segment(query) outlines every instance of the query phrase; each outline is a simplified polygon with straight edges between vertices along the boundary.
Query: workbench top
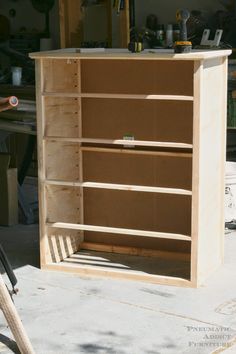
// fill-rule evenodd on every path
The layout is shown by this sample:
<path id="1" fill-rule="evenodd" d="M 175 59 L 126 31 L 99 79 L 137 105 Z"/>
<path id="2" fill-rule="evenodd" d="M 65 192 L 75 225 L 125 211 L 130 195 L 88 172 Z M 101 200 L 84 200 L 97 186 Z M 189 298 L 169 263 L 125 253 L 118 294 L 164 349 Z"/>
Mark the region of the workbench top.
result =
<path id="1" fill-rule="evenodd" d="M 231 54 L 232 50 L 193 50 L 189 53 L 175 54 L 173 49 L 147 49 L 139 53 L 132 53 L 125 49 L 110 49 L 96 48 L 94 49 L 90 48 L 86 49 L 74 48 L 65 48 L 67 49 L 62 49 L 50 51 L 34 52 L 29 54 L 30 58 L 35 59 L 46 58 L 75 59 L 73 58 L 80 59 L 129 59 L 136 60 L 140 59 L 145 60 L 203 60 L 227 56 Z"/>

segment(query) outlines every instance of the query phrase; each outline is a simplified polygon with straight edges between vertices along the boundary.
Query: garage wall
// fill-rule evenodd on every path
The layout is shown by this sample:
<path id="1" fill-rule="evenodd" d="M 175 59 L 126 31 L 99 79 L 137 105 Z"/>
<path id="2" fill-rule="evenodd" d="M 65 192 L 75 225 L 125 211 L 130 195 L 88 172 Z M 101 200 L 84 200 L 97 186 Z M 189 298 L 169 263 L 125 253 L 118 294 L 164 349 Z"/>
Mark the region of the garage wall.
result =
<path id="1" fill-rule="evenodd" d="M 33 7 L 30 0 L 14 0 L 16 1 L 9 0 L 5 0 L 0 2 L 0 14 L 4 15 L 9 18 L 11 27 L 11 33 L 19 33 L 20 27 L 25 27 L 28 32 L 37 30 L 35 31 L 43 32 L 45 25 L 45 15 L 36 11 Z M 58 7 L 58 0 L 56 0 L 53 8 L 50 13 L 50 27 L 51 35 L 53 39 L 53 47 L 57 48 L 59 44 L 59 30 Z M 16 15 L 13 19 L 9 15 L 9 9 L 16 9 Z"/>
<path id="2" fill-rule="evenodd" d="M 188 8 L 189 10 L 196 9 L 204 11 L 206 13 L 213 13 L 218 9 L 223 9 L 218 0 L 180 0 L 176 1 L 172 0 L 136 0 L 136 25 L 141 28 L 145 23 L 147 14 L 153 13 L 157 15 L 160 24 L 166 24 L 170 22 L 175 22 L 175 14 L 177 8 Z M 24 26 L 29 30 L 36 29 L 40 31 L 44 30 L 44 23 L 45 19 L 44 15 L 37 12 L 32 6 L 30 0 L 5 0 L 0 2 L 0 13 L 8 17 L 10 20 L 12 32 L 18 32 L 20 27 Z M 59 33 L 58 0 L 56 0 L 54 7 L 51 11 L 50 14 L 51 34 L 53 39 L 53 48 L 55 49 L 59 47 Z M 116 18 L 115 14 L 113 20 L 114 20 L 113 41 L 114 43 L 118 42 Z M 8 13 L 11 8 L 16 9 L 16 17 L 11 19 Z M 90 31 L 90 26 L 87 25 L 88 38 Z M 94 19 L 98 19 L 96 15 Z M 103 26 L 101 31 L 103 31 Z"/>
<path id="3" fill-rule="evenodd" d="M 157 15 L 160 24 L 165 24 L 175 22 L 175 13 L 178 8 L 186 8 L 190 10 L 201 10 L 205 13 L 213 13 L 219 9 L 225 9 L 220 5 L 220 1 L 216 0 L 180 0 L 176 1 L 170 0 L 136 0 L 136 25 L 139 27 L 145 24 L 145 19 L 148 14 L 153 13 Z"/>

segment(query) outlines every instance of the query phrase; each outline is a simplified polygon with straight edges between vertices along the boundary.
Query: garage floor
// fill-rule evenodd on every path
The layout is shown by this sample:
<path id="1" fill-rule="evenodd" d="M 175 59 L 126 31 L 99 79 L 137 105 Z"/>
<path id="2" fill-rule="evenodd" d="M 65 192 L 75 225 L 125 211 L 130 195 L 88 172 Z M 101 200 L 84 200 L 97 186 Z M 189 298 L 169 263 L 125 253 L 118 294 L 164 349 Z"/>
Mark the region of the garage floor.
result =
<path id="1" fill-rule="evenodd" d="M 0 239 L 14 267 L 19 281 L 18 285 L 20 292 L 15 299 L 16 306 L 37 354 L 78 354 L 83 353 L 104 354 L 175 354 L 236 353 L 236 232 L 226 233 L 225 263 L 218 272 L 214 274 L 204 286 L 198 289 L 190 289 L 156 285 L 139 282 L 116 280 L 106 278 L 82 277 L 69 274 L 44 271 L 39 270 L 38 225 L 25 226 L 21 225 L 10 228 L 0 227 Z M 0 318 L 0 353 L 18 353 L 16 346 L 3 316 Z"/>

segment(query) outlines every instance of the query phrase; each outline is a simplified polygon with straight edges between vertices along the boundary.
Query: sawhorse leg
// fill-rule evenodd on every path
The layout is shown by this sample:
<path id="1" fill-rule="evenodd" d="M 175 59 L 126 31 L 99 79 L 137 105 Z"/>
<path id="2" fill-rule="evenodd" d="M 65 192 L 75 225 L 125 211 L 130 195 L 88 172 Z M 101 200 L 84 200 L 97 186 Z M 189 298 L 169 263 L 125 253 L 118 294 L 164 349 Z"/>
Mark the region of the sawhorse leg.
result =
<path id="1" fill-rule="evenodd" d="M 4 315 L 13 335 L 17 345 L 19 349 L 22 354 L 35 354 L 35 353 L 27 335 L 24 328 L 13 302 L 4 282 L 2 277 L 0 274 L 0 307 L 3 312 Z"/>

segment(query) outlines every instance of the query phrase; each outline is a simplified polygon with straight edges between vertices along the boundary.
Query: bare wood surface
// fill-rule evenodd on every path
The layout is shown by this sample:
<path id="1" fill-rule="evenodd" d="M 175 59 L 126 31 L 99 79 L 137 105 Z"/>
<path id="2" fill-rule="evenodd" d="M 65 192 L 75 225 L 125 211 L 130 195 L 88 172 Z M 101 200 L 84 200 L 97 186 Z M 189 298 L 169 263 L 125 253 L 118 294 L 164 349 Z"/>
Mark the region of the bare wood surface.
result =
<path id="1" fill-rule="evenodd" d="M 118 145 L 145 146 L 159 147 L 168 148 L 190 149 L 192 148 L 192 144 L 179 143 L 167 142 L 147 141 L 131 140 L 117 139 L 113 140 L 107 139 L 102 139 L 80 138 L 75 138 L 53 137 L 44 137 L 45 142 L 46 141 L 55 141 L 81 143 L 91 143 L 95 144 L 97 143 L 99 144 Z"/>
<path id="2" fill-rule="evenodd" d="M 156 284 L 168 285 L 186 287 L 195 287 L 191 281 L 184 279 L 171 276 L 152 275 L 152 274 L 131 271 L 126 273 L 122 270 L 110 270 L 106 268 L 102 268 L 98 269 L 97 267 L 88 267 L 88 265 L 79 265 L 62 262 L 56 264 L 48 264 L 42 269 L 59 271 L 71 273 L 78 274 L 85 276 L 100 276 L 111 277 L 115 279 L 124 279 L 129 280 L 146 282 Z"/>
<path id="3" fill-rule="evenodd" d="M 48 222 L 45 224 L 49 227 L 77 230 L 89 231 L 106 232 L 104 233 L 122 234 L 129 235 L 142 236 L 172 239 L 179 240 L 191 241 L 191 237 L 185 235 L 156 232 L 150 231 L 140 230 L 126 229 L 120 228 L 106 227 L 90 225 L 75 224 L 62 222 L 56 222 L 52 223 Z"/>
<path id="4" fill-rule="evenodd" d="M 193 177 L 195 175 L 193 195 L 193 244 L 192 261 L 195 268 L 195 280 L 199 283 L 203 283 L 207 276 L 218 268 L 223 263 L 224 225 L 224 190 L 226 147 L 226 115 L 227 73 L 227 62 L 226 58 L 219 58 L 203 62 L 199 72 L 200 78 L 198 81 L 198 92 L 196 97 L 197 111 L 199 116 L 196 115 L 195 130 L 194 150 L 193 154 L 194 158 Z"/>
<path id="5" fill-rule="evenodd" d="M 214 58 L 228 56 L 233 52 L 230 50 L 217 50 L 195 51 L 190 52 L 192 53 L 187 53 L 175 54 L 173 50 L 165 50 L 149 51 L 142 53 L 131 53 L 127 51 L 123 52 L 115 51 L 117 50 L 112 51 L 106 50 L 105 52 L 97 53 L 79 53 L 75 47 L 74 49 L 64 50 L 63 49 L 54 51 L 42 52 L 34 52 L 29 54 L 32 59 L 47 58 L 56 58 L 65 59 L 69 58 L 90 59 L 97 59 L 110 60 L 114 59 L 129 60 L 168 60 L 178 60 L 182 61 L 189 60 L 201 60 Z"/>
<path id="6" fill-rule="evenodd" d="M 138 99 L 142 100 L 146 99 L 151 100 L 169 100 L 188 101 L 193 101 L 193 96 L 183 95 L 155 95 L 147 94 L 149 95 L 141 94 L 122 94 L 116 93 L 118 94 L 100 93 L 78 93 L 58 92 L 56 93 L 48 91 L 43 92 L 44 97 L 45 96 L 52 97 L 69 97 L 74 98 L 78 97 L 85 98 L 96 98 L 123 99 Z"/>
<path id="7" fill-rule="evenodd" d="M 117 190 L 132 191 L 136 191 L 154 193 L 174 194 L 181 195 L 192 195 L 192 192 L 190 191 L 180 189 L 168 188 L 153 187 L 145 186 L 127 185 L 121 184 L 101 183 L 91 182 L 71 182 L 61 181 L 51 180 L 47 180 L 46 179 L 45 184 L 51 185 L 79 187 L 85 188 L 89 188 L 112 189 Z"/>
<path id="8" fill-rule="evenodd" d="M 27 334 L 24 328 L 15 306 L 9 294 L 1 275 L 0 276 L 0 307 L 4 315 L 13 335 L 19 349 L 22 354 L 33 354 L 35 353 Z"/>
<path id="9" fill-rule="evenodd" d="M 169 52 L 136 54 L 126 53 L 78 53 L 74 50 L 45 53 L 44 80 L 40 93 L 43 112 L 43 134 L 40 144 L 43 150 L 44 170 L 40 182 L 45 194 L 45 211 L 43 217 L 44 236 L 51 242 L 55 236 L 55 254 L 41 266 L 86 274 L 98 274 L 157 282 L 175 285 L 196 286 L 204 280 L 208 273 L 212 272 L 222 260 L 222 215 L 224 144 L 225 101 L 226 77 L 225 60 L 230 51 L 209 51 L 178 55 Z M 132 253 L 163 256 L 178 258 L 182 252 L 187 261 L 184 280 L 173 271 L 171 276 L 159 269 L 163 276 L 152 276 L 152 270 L 146 268 L 147 273 L 142 274 L 141 270 L 128 272 L 118 268 L 117 261 L 108 269 L 98 264 L 96 259 L 91 259 L 91 264 L 75 251 L 82 247 L 82 232 L 85 246 L 97 248 L 96 252 L 103 249 L 115 255 L 122 251 L 128 256 Z M 40 54 L 36 54 L 34 58 L 40 58 Z M 138 168 L 139 164 L 143 169 L 144 173 Z M 126 140 L 127 135 L 133 139 Z M 69 240 L 68 246 L 64 240 Z M 213 215 L 212 210 L 218 215 Z"/>

